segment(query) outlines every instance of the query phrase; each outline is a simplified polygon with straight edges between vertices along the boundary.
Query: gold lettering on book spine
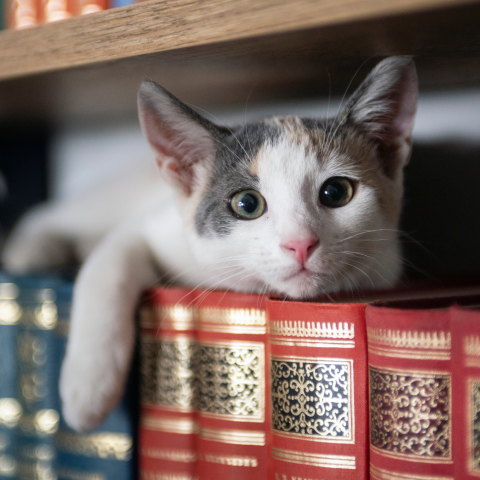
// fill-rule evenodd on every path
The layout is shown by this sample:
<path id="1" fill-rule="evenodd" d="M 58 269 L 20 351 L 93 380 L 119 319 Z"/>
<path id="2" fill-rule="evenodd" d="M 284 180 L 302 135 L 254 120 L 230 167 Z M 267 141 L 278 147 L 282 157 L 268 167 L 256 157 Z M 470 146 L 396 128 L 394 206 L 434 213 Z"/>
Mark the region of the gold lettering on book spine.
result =
<path id="1" fill-rule="evenodd" d="M 471 475 L 480 476 L 480 378 L 477 378 L 468 380 L 467 405 L 467 410 L 469 419 L 467 432 L 468 464 L 468 470 Z"/>
<path id="2" fill-rule="evenodd" d="M 382 455 L 401 458 L 408 461 L 418 461 L 432 463 L 451 463 L 451 375 L 441 372 L 407 372 L 370 367 L 370 425 L 372 450 Z"/>
<path id="3" fill-rule="evenodd" d="M 353 361 L 348 359 L 316 358 L 284 357 L 282 358 L 271 358 L 271 380 L 272 430 L 274 434 L 292 438 L 333 443 L 353 443 L 354 436 L 353 379 Z"/>
<path id="4" fill-rule="evenodd" d="M 264 344 L 259 342 L 215 342 L 207 344 L 199 344 L 198 369 L 198 385 L 199 399 L 198 408 L 201 413 L 206 416 L 225 418 L 237 421 L 244 421 L 263 422 L 264 418 L 265 399 Z"/>
<path id="5" fill-rule="evenodd" d="M 269 326 L 269 333 L 272 335 L 301 337 L 306 338 L 318 338 L 341 339 L 354 339 L 355 335 L 354 328 L 354 324 L 350 324 L 346 322 L 315 322 L 293 321 L 273 321 Z"/>

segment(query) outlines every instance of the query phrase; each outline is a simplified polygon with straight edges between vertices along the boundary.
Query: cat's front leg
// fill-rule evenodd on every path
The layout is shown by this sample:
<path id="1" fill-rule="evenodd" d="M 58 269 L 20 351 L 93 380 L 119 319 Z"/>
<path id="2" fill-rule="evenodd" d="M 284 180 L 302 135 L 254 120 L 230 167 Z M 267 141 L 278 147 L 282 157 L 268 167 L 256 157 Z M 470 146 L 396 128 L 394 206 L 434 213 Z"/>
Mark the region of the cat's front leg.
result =
<path id="1" fill-rule="evenodd" d="M 64 416 L 68 424 L 75 429 L 81 431 L 97 426 L 118 402 L 123 394 L 134 348 L 135 338 L 134 312 L 141 291 L 156 280 L 153 257 L 139 225 L 132 224 L 117 229 L 110 233 L 89 257 L 81 270 L 75 285 L 72 312 L 71 328 L 66 355 L 62 368 L 60 382 L 60 392 Z"/>

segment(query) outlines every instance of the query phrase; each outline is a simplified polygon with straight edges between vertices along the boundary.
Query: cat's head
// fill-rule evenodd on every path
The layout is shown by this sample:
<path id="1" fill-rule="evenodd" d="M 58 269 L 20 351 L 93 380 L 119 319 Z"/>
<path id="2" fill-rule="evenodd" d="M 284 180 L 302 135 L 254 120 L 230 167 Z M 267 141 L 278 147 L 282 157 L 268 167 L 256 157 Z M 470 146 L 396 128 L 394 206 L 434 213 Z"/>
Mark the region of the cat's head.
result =
<path id="1" fill-rule="evenodd" d="M 275 117 L 233 128 L 219 127 L 195 112 L 152 81 L 144 81 L 138 94 L 139 114 L 142 127 L 164 176 L 176 188 L 194 253 L 199 263 L 212 270 L 211 284 L 241 290 L 258 290 L 264 287 L 298 298 L 308 298 L 330 290 L 389 287 L 397 281 L 402 271 L 397 229 L 403 194 L 403 169 L 410 157 L 412 132 L 418 92 L 416 72 L 413 60 L 407 57 L 391 57 L 379 63 L 353 95 L 335 118 Z"/>

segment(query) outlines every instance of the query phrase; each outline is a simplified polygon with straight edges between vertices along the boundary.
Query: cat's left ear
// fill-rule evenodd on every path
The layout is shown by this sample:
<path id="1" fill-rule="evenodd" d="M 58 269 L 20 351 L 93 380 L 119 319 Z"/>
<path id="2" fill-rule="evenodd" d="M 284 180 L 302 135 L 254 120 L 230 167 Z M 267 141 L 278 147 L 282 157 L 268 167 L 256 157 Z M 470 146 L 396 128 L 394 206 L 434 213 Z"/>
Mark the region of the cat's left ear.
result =
<path id="1" fill-rule="evenodd" d="M 171 94 L 161 86 L 150 80 L 144 80 L 138 92 L 138 110 L 141 127 L 150 145 L 155 153 L 156 160 L 165 179 L 176 186 L 187 196 L 191 194 L 198 179 L 199 165 L 207 166 L 213 159 L 216 147 L 215 138 L 218 134 L 218 127 L 194 111 Z"/>
<path id="2" fill-rule="evenodd" d="M 411 137 L 417 105 L 418 91 L 418 83 L 415 65 L 411 57 L 398 56 L 387 58 L 379 63 L 351 97 L 343 112 L 343 118 L 347 124 L 352 124 L 363 133 L 377 144 L 379 153 L 383 162 L 385 173 L 392 178 L 399 169 L 407 164 L 410 158 L 412 142 Z"/>

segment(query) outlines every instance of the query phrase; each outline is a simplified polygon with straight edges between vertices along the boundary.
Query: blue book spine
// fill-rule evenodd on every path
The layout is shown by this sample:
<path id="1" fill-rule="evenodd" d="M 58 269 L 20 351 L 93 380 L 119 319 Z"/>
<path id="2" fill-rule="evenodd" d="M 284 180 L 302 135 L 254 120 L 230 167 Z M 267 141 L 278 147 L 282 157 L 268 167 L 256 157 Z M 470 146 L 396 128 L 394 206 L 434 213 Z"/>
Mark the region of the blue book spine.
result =
<path id="1" fill-rule="evenodd" d="M 127 390 L 131 394 L 126 396 L 120 405 L 115 409 L 101 426 L 87 433 L 80 434 L 71 430 L 61 418 L 58 432 L 55 437 L 55 443 L 57 451 L 58 480 L 132 480 L 136 478 L 137 467 L 135 442 L 136 426 L 134 412 L 139 410 L 135 406 L 136 389 L 132 387 L 133 378 Z M 58 377 L 66 346 L 72 291 L 71 285 L 65 285 L 57 290 L 58 320 L 57 327 L 54 332 L 56 336 L 56 345 L 55 350 L 57 357 L 56 364 L 58 368 L 56 375 Z"/>
<path id="2" fill-rule="evenodd" d="M 13 283 L 7 282 L 5 278 L 0 278 L 0 324 L 0 478 L 9 479 L 16 479 L 17 467 L 15 458 L 16 434 L 16 429 L 21 417 L 21 406 L 17 396 L 17 362 L 15 346 L 16 331 L 21 312 L 17 301 L 18 293 L 18 287 Z"/>
<path id="3" fill-rule="evenodd" d="M 60 284 L 59 280 L 46 277 L 25 277 L 16 279 L 20 289 L 19 301 L 22 312 L 16 334 L 16 344 L 18 364 L 17 392 L 22 409 L 22 414 L 17 430 L 16 456 L 17 466 L 17 480 L 54 480 L 56 476 L 56 451 L 54 445 L 54 436 L 58 429 L 60 408 L 57 387 L 55 346 L 53 332 L 57 325 L 56 290 Z"/>

